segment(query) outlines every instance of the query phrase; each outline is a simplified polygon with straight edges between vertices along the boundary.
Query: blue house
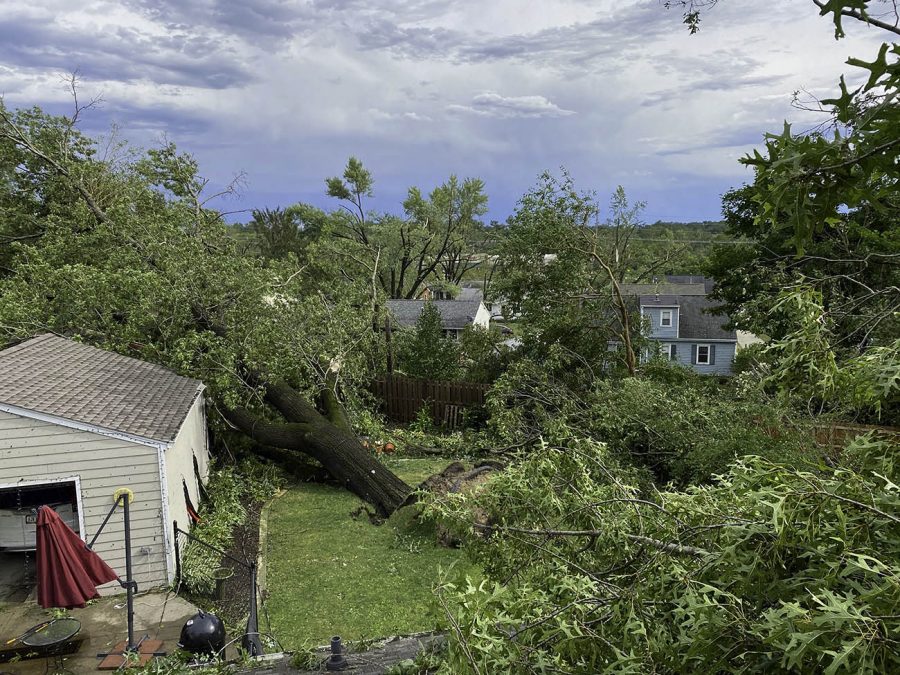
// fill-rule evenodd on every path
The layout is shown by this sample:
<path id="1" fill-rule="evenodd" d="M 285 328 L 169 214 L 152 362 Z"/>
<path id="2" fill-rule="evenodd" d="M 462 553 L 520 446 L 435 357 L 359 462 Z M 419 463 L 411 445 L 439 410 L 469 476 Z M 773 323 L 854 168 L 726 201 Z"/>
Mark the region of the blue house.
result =
<path id="1" fill-rule="evenodd" d="M 711 281 L 700 277 L 676 277 L 663 283 L 647 284 L 622 284 L 623 293 L 637 299 L 640 316 L 648 330 L 648 336 L 664 358 L 692 368 L 699 373 L 713 375 L 730 375 L 738 344 L 736 331 L 726 329 L 727 317 L 713 314 L 716 304 L 706 296 L 711 287 Z M 650 358 L 648 352 L 643 358 Z"/>
<path id="2" fill-rule="evenodd" d="M 658 344 L 664 358 L 686 365 L 703 374 L 730 375 L 737 347 L 737 336 L 735 331 L 722 328 L 727 318 L 707 313 L 716 305 L 704 296 L 642 295 L 639 302 L 641 318 L 649 325 L 649 338 Z"/>

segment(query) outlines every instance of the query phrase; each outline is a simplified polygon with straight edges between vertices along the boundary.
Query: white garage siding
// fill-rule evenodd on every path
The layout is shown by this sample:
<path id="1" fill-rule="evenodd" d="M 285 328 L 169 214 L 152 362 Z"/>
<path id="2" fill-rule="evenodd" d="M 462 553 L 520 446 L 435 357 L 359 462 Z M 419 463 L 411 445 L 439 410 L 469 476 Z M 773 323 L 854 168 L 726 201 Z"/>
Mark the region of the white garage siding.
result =
<path id="1" fill-rule="evenodd" d="M 120 487 L 130 488 L 135 494 L 131 507 L 132 554 L 134 577 L 142 591 L 168 582 L 163 527 L 158 448 L 0 411 L 0 485 L 14 484 L 21 481 L 44 481 L 79 476 L 84 527 L 82 537 L 90 542 L 112 505 L 114 491 Z M 110 520 L 93 548 L 120 576 L 125 577 L 124 528 L 121 508 Z M 111 583 L 100 592 L 119 592 L 119 585 Z"/>
<path id="2" fill-rule="evenodd" d="M 183 482 L 187 484 L 190 498 L 194 507 L 199 508 L 200 499 L 199 488 L 195 475 L 193 460 L 196 456 L 201 479 L 206 482 L 209 462 L 204 400 L 202 396 L 198 396 L 191 408 L 175 440 L 170 447 L 165 450 L 165 459 L 169 510 L 167 523 L 169 539 L 168 543 L 170 554 L 169 579 L 174 581 L 174 542 L 172 522 L 176 520 L 180 529 L 189 531 L 192 524 L 189 517 L 184 496 Z"/>

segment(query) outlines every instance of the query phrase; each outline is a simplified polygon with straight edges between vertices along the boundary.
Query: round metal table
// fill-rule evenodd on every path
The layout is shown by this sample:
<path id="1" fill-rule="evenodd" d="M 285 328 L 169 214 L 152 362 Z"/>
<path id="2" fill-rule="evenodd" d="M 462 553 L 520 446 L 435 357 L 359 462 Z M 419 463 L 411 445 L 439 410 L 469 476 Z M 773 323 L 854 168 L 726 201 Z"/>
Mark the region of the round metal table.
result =
<path id="1" fill-rule="evenodd" d="M 47 659 L 46 673 L 50 673 L 50 660 L 52 656 L 54 663 L 54 673 L 71 673 L 64 666 L 64 644 L 80 631 L 81 625 L 80 621 L 72 618 L 61 618 L 54 620 L 21 640 L 22 644 L 42 650 Z"/>

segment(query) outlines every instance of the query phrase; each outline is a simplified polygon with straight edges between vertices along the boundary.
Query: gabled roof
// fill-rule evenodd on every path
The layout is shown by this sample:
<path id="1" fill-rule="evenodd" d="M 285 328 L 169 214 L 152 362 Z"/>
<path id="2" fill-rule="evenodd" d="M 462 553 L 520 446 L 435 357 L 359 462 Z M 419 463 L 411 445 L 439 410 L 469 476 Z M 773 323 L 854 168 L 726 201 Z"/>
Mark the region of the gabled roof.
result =
<path id="1" fill-rule="evenodd" d="M 458 295 L 455 299 L 455 301 L 481 301 L 483 298 L 483 292 L 480 288 L 466 287 L 461 287 Z"/>
<path id="2" fill-rule="evenodd" d="M 93 347 L 46 333 L 0 352 L 0 404 L 6 405 L 108 430 L 155 441 L 166 442 L 174 440 L 190 409 L 203 387 L 200 381 L 180 376 L 164 367 Z"/>
<path id="3" fill-rule="evenodd" d="M 441 300 L 432 302 L 441 315 L 442 325 L 445 329 L 462 329 L 472 324 L 481 305 L 481 300 Z M 407 327 L 415 325 L 425 306 L 425 300 L 387 300 L 387 308 L 401 327 Z"/>
<path id="4" fill-rule="evenodd" d="M 711 340 L 736 340 L 737 336 L 735 330 L 727 330 L 723 327 L 728 321 L 728 316 L 709 313 L 718 305 L 706 297 L 687 296 L 679 298 L 679 335 L 680 339 Z"/>

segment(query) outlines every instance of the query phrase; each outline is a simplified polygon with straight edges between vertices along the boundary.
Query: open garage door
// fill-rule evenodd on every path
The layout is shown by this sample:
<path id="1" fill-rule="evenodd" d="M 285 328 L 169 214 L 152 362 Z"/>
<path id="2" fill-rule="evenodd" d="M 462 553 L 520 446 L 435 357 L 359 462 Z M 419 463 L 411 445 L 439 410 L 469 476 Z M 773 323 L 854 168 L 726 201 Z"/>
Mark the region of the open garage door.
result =
<path id="1" fill-rule="evenodd" d="M 80 482 L 76 476 L 72 478 L 44 481 L 31 481 L 0 485 L 0 601 L 17 601 L 26 599 L 35 586 L 36 511 L 39 506 L 46 505 L 54 509 L 68 526 L 83 536 L 83 516 L 81 508 Z"/>

